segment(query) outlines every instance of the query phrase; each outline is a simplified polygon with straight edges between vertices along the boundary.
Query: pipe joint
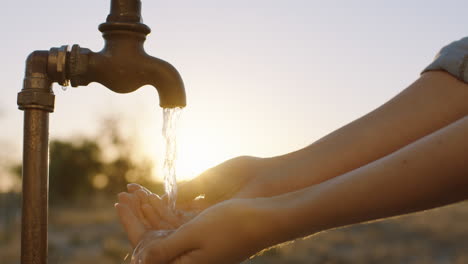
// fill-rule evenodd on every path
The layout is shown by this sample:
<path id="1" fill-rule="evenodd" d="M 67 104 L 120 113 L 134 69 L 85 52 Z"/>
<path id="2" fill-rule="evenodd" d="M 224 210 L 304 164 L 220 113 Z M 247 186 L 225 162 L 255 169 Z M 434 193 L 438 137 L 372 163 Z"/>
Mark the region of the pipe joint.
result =
<path id="1" fill-rule="evenodd" d="M 61 85 L 68 86 L 67 69 L 66 64 L 67 66 L 67 58 L 69 53 L 68 50 L 68 45 L 64 45 L 59 48 L 51 48 L 49 52 L 47 68 L 48 77 L 56 81 Z"/>
<path id="2" fill-rule="evenodd" d="M 73 45 L 70 53 L 68 66 L 69 72 L 69 76 L 70 82 L 72 87 L 85 86 L 90 83 L 89 79 L 87 76 L 89 61 L 89 57 L 92 51 L 86 48 L 81 48 L 78 44 Z"/>
<path id="3" fill-rule="evenodd" d="M 26 70 L 23 85 L 23 89 L 18 93 L 17 102 L 19 109 L 23 110 L 30 109 L 40 109 L 53 113 L 55 97 L 51 89 L 52 81 L 49 77 L 47 72 L 49 59 L 49 51 L 35 51 L 29 55 L 26 62 Z"/>

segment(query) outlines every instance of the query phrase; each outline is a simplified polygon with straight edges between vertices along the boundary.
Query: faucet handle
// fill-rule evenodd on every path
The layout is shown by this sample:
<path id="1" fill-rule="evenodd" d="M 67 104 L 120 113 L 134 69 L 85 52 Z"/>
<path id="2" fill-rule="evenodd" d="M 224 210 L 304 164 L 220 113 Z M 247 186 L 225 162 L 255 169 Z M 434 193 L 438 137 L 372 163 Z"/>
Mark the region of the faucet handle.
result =
<path id="1" fill-rule="evenodd" d="M 141 0 L 111 0 L 111 9 L 110 13 L 107 17 L 106 22 L 99 26 L 99 30 L 104 33 L 109 31 L 116 30 L 123 30 L 136 32 L 141 33 L 147 35 L 152 31 L 147 25 L 143 24 L 141 14 Z"/>

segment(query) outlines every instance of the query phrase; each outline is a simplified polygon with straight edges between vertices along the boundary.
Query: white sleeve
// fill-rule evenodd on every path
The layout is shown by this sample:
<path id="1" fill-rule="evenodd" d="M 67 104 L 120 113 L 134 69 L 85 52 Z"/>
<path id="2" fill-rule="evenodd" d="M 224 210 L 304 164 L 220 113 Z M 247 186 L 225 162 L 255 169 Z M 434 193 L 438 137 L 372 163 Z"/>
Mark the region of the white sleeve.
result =
<path id="1" fill-rule="evenodd" d="M 468 36 L 457 41 L 453 42 L 441 49 L 437 55 L 432 63 L 424 69 L 422 73 L 429 71 L 436 70 L 443 70 L 451 74 L 460 80 L 468 83 Z"/>

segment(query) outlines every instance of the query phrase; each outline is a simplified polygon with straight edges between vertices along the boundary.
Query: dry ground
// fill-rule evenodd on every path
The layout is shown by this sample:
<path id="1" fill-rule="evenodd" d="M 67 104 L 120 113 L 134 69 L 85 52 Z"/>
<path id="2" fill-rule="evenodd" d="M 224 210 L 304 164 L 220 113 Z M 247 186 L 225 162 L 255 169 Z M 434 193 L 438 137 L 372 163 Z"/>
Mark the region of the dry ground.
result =
<path id="1" fill-rule="evenodd" d="M 330 264 L 353 263 L 407 263 L 468 264 L 468 201 L 456 205 L 404 217 L 325 232 L 303 240 L 268 251 L 261 256 L 245 262 L 254 264 L 275 263 L 319 263 Z M 49 263 L 71 264 L 94 263 L 104 264 L 117 263 L 129 263 L 123 259 L 130 251 L 130 246 L 121 230 L 112 207 L 112 201 L 107 204 L 98 206 L 78 208 L 52 208 L 50 213 L 49 252 L 50 258 Z M 0 229 L 0 264 L 20 264 L 19 257 L 19 218 L 11 227 Z"/>

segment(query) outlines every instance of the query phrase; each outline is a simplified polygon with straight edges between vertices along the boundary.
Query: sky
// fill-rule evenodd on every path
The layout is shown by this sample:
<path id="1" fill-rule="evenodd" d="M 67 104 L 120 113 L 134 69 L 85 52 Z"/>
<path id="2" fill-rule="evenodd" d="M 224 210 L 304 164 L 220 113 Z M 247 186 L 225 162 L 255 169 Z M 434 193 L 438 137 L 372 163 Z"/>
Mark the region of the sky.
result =
<path id="1" fill-rule="evenodd" d="M 142 0 L 143 20 L 152 30 L 145 44 L 147 53 L 170 62 L 178 69 L 185 83 L 188 103 L 182 114 L 179 135 L 179 178 L 184 179 L 192 177 L 211 166 L 230 158 L 241 155 L 268 157 L 282 154 L 302 148 L 381 105 L 417 79 L 422 69 L 430 63 L 442 46 L 466 36 L 468 21 L 468 2 L 460 0 L 435 1 L 431 0 L 363 0 L 359 1 L 271 0 L 238 0 L 234 1 L 212 0 Z M 97 51 L 103 47 L 103 40 L 97 28 L 105 19 L 109 11 L 109 0 L 60 1 L 56 0 L 28 1 L 4 1 L 0 21 L 4 28 L 0 44 L 3 51 L 0 73 L 3 93 L 0 97 L 0 156 L 1 162 L 21 159 L 22 112 L 17 110 L 16 97 L 22 86 L 25 59 L 31 51 L 76 44 Z M 51 115 L 50 138 L 65 138 L 96 133 L 103 118 L 107 116 L 118 116 L 126 125 L 128 134 L 136 140 L 140 149 L 155 160 L 156 166 L 160 166 L 164 147 L 161 134 L 162 116 L 155 88 L 146 86 L 131 94 L 118 95 L 97 83 L 85 87 L 69 88 L 65 91 L 55 84 L 56 102 L 55 112 Z"/>

